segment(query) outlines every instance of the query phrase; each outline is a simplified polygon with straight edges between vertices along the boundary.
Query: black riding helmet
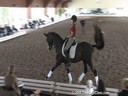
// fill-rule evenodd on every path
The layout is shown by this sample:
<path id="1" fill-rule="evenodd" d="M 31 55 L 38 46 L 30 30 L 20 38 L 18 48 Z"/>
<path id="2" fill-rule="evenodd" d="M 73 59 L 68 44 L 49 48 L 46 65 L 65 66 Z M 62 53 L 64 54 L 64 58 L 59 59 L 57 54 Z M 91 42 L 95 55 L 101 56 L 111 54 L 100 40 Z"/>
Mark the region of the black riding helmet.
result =
<path id="1" fill-rule="evenodd" d="M 71 20 L 73 20 L 73 22 L 76 22 L 77 20 L 77 16 L 76 15 L 72 15 Z"/>

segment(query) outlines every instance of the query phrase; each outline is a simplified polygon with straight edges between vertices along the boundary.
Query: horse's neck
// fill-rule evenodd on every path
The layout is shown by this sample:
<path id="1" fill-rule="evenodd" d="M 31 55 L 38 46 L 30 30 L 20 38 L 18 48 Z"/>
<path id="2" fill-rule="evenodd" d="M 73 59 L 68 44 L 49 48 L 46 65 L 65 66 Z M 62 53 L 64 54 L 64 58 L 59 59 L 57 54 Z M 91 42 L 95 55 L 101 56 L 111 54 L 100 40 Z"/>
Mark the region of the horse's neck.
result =
<path id="1" fill-rule="evenodd" d="M 55 48 L 56 50 L 56 54 L 61 54 L 62 46 L 64 42 L 63 40 L 63 42 L 59 42 Z"/>
<path id="2" fill-rule="evenodd" d="M 61 53 L 62 46 L 64 42 L 64 41 L 60 36 L 56 34 L 56 36 L 54 36 L 54 40 L 56 51 L 56 53 L 57 55 Z"/>

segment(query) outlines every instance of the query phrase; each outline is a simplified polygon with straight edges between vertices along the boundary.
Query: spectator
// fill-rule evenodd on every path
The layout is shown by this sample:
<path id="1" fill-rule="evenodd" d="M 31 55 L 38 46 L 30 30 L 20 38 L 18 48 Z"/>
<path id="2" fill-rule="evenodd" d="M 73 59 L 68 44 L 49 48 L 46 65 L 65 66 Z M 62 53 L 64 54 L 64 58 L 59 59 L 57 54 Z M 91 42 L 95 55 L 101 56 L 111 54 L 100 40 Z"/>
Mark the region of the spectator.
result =
<path id="1" fill-rule="evenodd" d="M 122 81 L 122 84 L 123 88 L 118 94 L 118 96 L 128 96 L 128 78 L 124 78 Z"/>
<path id="2" fill-rule="evenodd" d="M 88 80 L 87 82 L 87 86 L 85 90 L 82 92 L 85 92 L 80 95 L 77 96 L 91 96 L 94 91 L 93 83 L 92 80 Z"/>
<path id="3" fill-rule="evenodd" d="M 86 23 L 87 22 L 83 19 L 81 20 L 80 21 L 81 27 L 84 28 L 84 27 Z"/>
<path id="4" fill-rule="evenodd" d="M 3 86 L 3 90 L 0 90 L 1 92 L 0 91 L 0 96 L 20 96 L 20 93 L 17 82 L 17 78 L 15 74 L 15 67 L 16 66 L 12 65 L 8 68 L 7 75 L 6 73 L 4 81 L 5 85 Z"/>
<path id="5" fill-rule="evenodd" d="M 105 87 L 103 80 L 99 79 L 98 85 L 97 89 L 92 96 L 108 96 L 110 95 L 106 92 Z"/>
<path id="6" fill-rule="evenodd" d="M 0 27 L 0 37 L 3 37 L 5 35 L 4 28 L 2 27 Z"/>
<path id="7" fill-rule="evenodd" d="M 54 18 L 52 17 L 51 16 L 51 21 L 54 22 Z"/>
<path id="8" fill-rule="evenodd" d="M 16 66 L 12 65 L 8 68 L 7 74 L 6 74 L 4 82 L 5 82 L 5 86 L 8 86 L 14 89 L 16 93 L 17 92 L 19 95 L 20 93 L 20 91 L 19 91 L 17 78 L 15 74 L 15 67 Z"/>
<path id="9" fill-rule="evenodd" d="M 18 30 L 13 24 L 12 26 L 12 30 L 15 32 L 19 31 Z"/>
<path id="10" fill-rule="evenodd" d="M 40 90 L 36 90 L 34 93 L 34 96 L 41 96 L 40 93 L 42 92 Z"/>
<path id="11" fill-rule="evenodd" d="M 40 19 L 39 18 L 39 23 L 42 25 L 46 24 L 45 23 L 45 21 Z"/>
<path id="12" fill-rule="evenodd" d="M 5 31 L 7 31 L 7 35 L 9 35 L 13 34 L 13 31 L 10 26 L 5 26 Z"/>
<path id="13" fill-rule="evenodd" d="M 81 30 L 81 34 L 83 32 L 85 27 L 86 22 L 83 18 L 81 21 L 80 19 Z"/>
<path id="14" fill-rule="evenodd" d="M 35 93 L 31 96 L 52 96 L 50 94 L 41 92 L 40 90 L 37 90 L 33 92 Z"/>

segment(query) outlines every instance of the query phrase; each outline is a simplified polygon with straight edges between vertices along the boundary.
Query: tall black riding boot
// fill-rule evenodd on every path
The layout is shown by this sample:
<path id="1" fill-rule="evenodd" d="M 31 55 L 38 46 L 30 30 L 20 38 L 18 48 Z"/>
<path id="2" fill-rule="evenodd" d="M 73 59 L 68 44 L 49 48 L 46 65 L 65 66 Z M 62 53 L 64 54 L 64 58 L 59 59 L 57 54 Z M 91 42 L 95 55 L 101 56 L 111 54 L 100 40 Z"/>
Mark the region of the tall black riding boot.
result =
<path id="1" fill-rule="evenodd" d="M 76 43 L 75 39 L 72 44 L 73 47 Z"/>
<path id="2" fill-rule="evenodd" d="M 69 55 L 69 54 L 67 50 L 65 51 L 66 59 L 66 66 L 64 67 L 69 68 L 70 67 L 69 58 L 70 60 Z"/>

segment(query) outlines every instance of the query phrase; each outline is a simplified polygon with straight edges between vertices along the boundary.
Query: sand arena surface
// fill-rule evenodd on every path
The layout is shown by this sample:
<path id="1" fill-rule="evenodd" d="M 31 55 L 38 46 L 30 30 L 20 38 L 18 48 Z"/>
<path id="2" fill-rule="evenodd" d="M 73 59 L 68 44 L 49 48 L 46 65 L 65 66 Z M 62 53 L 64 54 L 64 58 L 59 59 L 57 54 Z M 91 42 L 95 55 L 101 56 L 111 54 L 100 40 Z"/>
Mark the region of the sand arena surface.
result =
<path id="1" fill-rule="evenodd" d="M 63 39 L 69 32 L 70 24 L 70 20 L 65 20 L 65 21 L 55 24 L 51 26 L 36 30 L 24 36 L 8 41 L 0 43 L 0 76 L 4 76 L 9 65 L 14 64 L 16 65 L 16 73 L 18 77 L 27 78 L 37 79 L 41 79 L 44 80 L 46 75 L 56 62 L 55 57 L 55 51 L 54 49 L 50 51 L 47 48 L 46 39 L 43 33 L 46 32 L 44 33 L 50 32 L 50 31 L 59 33 L 62 37 Z M 78 42 L 82 41 L 86 41 L 92 43 L 90 44 L 94 44 L 94 31 L 93 26 L 94 22 L 98 22 L 101 28 L 105 33 L 104 32 L 105 42 L 105 46 L 103 50 L 100 50 L 94 49 L 92 60 L 95 67 L 96 68 L 100 78 L 104 80 L 106 86 L 109 87 L 120 88 L 121 86 L 121 79 L 125 77 L 128 77 L 128 18 L 119 18 L 115 17 L 113 18 L 90 18 L 86 19 L 87 24 L 86 25 L 85 30 L 82 34 L 81 32 L 81 28 L 78 20 L 78 28 L 77 26 L 78 31 L 77 36 L 77 40 Z M 64 64 L 63 64 L 57 68 L 49 80 L 68 83 L 68 79 L 67 72 L 65 69 Z M 71 71 L 73 78 L 73 83 L 77 84 L 77 80 L 80 75 L 83 71 L 83 66 L 82 62 L 78 62 L 71 65 Z M 88 66 L 88 71 L 85 78 L 83 79 L 82 84 L 86 83 L 87 79 L 93 79 L 94 82 L 94 77 L 89 67 Z"/>

